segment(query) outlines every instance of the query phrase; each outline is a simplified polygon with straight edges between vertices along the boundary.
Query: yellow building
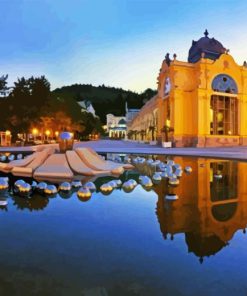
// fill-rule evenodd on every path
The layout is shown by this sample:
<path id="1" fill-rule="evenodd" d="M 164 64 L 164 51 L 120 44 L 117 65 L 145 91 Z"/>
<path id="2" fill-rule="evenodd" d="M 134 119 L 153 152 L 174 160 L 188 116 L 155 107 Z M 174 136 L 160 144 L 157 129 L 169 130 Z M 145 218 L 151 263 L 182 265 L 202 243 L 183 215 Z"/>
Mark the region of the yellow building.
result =
<path id="1" fill-rule="evenodd" d="M 220 42 L 213 38 L 209 38 L 206 30 L 203 37 L 196 41 L 192 41 L 192 45 L 189 51 L 188 62 L 178 61 L 174 53 L 173 60 L 170 59 L 168 53 L 162 64 L 158 77 L 158 84 L 157 95 L 153 99 L 153 109 L 149 108 L 143 107 L 140 112 L 129 125 L 128 130 L 134 130 L 141 131 L 141 126 L 147 126 L 148 122 L 144 120 L 150 114 L 157 112 L 156 136 L 159 141 L 172 141 L 174 146 L 178 147 L 193 146 L 193 147 L 247 145 L 247 65 L 245 61 L 242 67 L 236 63 L 233 58 Z"/>
<path id="2" fill-rule="evenodd" d="M 128 137 L 134 140 L 143 141 L 156 142 L 157 138 L 157 133 L 158 115 L 158 111 L 157 96 L 155 96 L 145 104 L 136 115 L 132 120 L 130 123 L 129 121 L 127 125 L 128 133 Z"/>

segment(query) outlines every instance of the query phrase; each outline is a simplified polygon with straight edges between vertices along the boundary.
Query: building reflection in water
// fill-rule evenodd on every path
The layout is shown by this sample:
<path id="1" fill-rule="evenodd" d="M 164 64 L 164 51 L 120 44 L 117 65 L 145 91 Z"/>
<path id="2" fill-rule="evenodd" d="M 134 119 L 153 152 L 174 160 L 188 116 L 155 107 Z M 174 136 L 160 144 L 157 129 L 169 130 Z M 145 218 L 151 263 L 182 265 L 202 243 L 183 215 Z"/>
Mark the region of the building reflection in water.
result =
<path id="1" fill-rule="evenodd" d="M 192 252 L 199 257 L 201 264 L 204 258 L 215 254 L 228 245 L 237 230 L 243 229 L 244 234 L 247 221 L 247 188 L 245 184 L 247 183 L 247 163 L 222 160 L 217 160 L 198 158 L 174 157 L 174 161 L 184 167 L 189 166 L 193 169 L 191 174 L 183 174 L 180 180 L 180 184 L 176 187 L 169 186 L 167 179 L 154 186 L 153 190 L 157 193 L 158 197 L 156 212 L 161 231 L 165 240 L 169 237 L 172 241 L 177 234 L 185 233 L 185 241 L 188 247 L 188 252 Z M 36 211 L 46 209 L 50 198 L 38 195 L 34 195 L 28 199 L 17 196 L 13 197 L 14 205 L 20 210 L 28 209 L 30 211 Z M 125 172 L 120 178 L 123 182 L 131 178 L 138 181 L 139 173 L 151 176 L 154 172 L 155 168 L 144 164 L 137 165 L 139 172 L 135 171 Z M 94 180 L 98 193 L 100 185 L 115 178 L 111 176 L 107 176 Z M 169 192 L 178 195 L 179 199 L 175 201 L 169 201 L 164 198 Z M 7 205 L 0 206 L 0 209 L 7 211 Z M 68 198 L 72 196 L 68 194 L 64 196 L 60 194 L 61 198 Z M 160 161 L 166 161 L 165 157 L 159 157 Z M 78 199 L 81 201 L 87 201 L 87 199 Z"/>
<path id="2" fill-rule="evenodd" d="M 201 264 L 204 258 L 215 254 L 228 245 L 234 234 L 237 230 L 243 229 L 244 234 L 247 221 L 247 189 L 245 185 L 247 177 L 246 171 L 247 167 L 247 163 L 236 162 L 224 160 L 194 159 L 175 157 L 175 162 L 180 164 L 184 167 L 190 165 L 194 171 L 189 175 L 184 174 L 181 179 L 178 187 L 169 187 L 166 182 L 162 182 L 154 189 L 158 195 L 157 207 L 156 211 L 162 234 L 165 240 L 169 237 L 173 240 L 176 234 L 181 233 L 185 233 L 185 241 L 188 247 L 188 252 L 192 252 L 199 257 Z M 180 198 L 173 202 L 165 200 L 166 193 L 176 193 Z"/>

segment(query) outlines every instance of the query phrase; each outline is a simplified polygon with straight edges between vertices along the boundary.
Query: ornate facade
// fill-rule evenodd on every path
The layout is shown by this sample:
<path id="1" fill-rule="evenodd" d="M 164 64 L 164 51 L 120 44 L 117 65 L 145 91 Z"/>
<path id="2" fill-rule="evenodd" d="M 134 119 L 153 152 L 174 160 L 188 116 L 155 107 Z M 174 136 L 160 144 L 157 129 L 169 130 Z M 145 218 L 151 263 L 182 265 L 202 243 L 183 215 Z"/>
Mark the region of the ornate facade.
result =
<path id="1" fill-rule="evenodd" d="M 126 117 L 124 116 L 115 116 L 112 114 L 107 114 L 106 119 L 107 119 L 106 130 L 108 133 L 110 138 L 118 139 L 122 139 L 126 137 Z"/>
<path id="2" fill-rule="evenodd" d="M 242 67 L 235 62 L 233 58 L 220 42 L 213 38 L 208 38 L 208 32 L 205 30 L 205 36 L 201 38 L 197 41 L 193 41 L 189 53 L 188 62 L 178 61 L 175 53 L 171 61 L 168 53 L 162 64 L 158 77 L 158 83 L 157 96 L 153 97 L 142 109 L 129 125 L 128 130 L 138 133 L 145 127 L 150 125 L 147 118 L 155 113 L 157 121 L 155 126 L 156 132 L 156 138 L 161 142 L 172 141 L 174 147 L 181 147 L 190 146 L 194 147 L 247 145 L 247 67 L 245 61 Z"/>
<path id="3" fill-rule="evenodd" d="M 157 96 L 155 96 L 144 105 L 132 120 L 132 121 L 128 123 L 128 137 L 134 139 L 134 140 L 145 141 L 156 141 L 157 139 L 157 133 L 158 127 L 157 129 L 158 119 L 158 111 Z"/>

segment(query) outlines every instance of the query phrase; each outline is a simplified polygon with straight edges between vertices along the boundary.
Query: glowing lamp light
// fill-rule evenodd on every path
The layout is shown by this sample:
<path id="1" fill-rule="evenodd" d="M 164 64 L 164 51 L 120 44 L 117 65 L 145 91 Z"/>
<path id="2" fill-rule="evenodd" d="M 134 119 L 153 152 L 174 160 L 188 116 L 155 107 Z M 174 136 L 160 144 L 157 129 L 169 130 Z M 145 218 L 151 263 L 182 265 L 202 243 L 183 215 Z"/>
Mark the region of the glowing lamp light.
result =
<path id="1" fill-rule="evenodd" d="M 11 134 L 12 133 L 8 130 L 6 130 L 5 134 L 7 135 L 5 136 L 10 136 Z"/>
<path id="2" fill-rule="evenodd" d="M 38 133 L 38 129 L 37 128 L 33 128 L 32 130 L 32 134 L 35 135 L 39 134 Z"/>
<path id="3" fill-rule="evenodd" d="M 59 133 L 58 131 L 55 131 L 55 136 L 58 137 Z"/>
<path id="4" fill-rule="evenodd" d="M 50 136 L 51 132 L 48 130 L 45 131 L 46 136 Z"/>

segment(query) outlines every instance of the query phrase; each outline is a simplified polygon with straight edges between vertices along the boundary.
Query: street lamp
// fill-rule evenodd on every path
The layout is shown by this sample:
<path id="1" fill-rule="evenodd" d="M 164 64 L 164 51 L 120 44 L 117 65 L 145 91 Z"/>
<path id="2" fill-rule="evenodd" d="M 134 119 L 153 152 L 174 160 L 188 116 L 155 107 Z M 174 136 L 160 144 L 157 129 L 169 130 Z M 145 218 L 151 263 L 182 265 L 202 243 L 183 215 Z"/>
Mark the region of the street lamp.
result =
<path id="1" fill-rule="evenodd" d="M 34 137 L 34 142 L 36 140 L 36 136 L 38 133 L 38 129 L 37 128 L 33 128 L 32 131 L 32 133 Z"/>
<path id="2" fill-rule="evenodd" d="M 47 142 L 51 133 L 50 130 L 46 130 L 45 133 L 45 134 L 47 137 Z"/>
<path id="3" fill-rule="evenodd" d="M 55 131 L 56 142 L 57 141 L 58 143 L 59 131 Z"/>

